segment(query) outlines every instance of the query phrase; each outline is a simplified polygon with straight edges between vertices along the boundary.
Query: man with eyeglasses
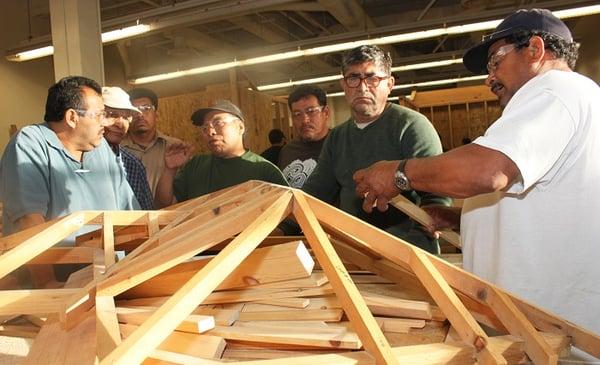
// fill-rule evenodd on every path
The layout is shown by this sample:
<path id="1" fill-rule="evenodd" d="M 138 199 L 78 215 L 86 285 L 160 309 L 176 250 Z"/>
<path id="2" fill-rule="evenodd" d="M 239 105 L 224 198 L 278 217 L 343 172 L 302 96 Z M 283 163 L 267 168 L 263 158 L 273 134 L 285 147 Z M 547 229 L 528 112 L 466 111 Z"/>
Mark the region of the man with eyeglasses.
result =
<path id="1" fill-rule="evenodd" d="M 366 212 L 362 210 L 362 199 L 355 195 L 355 183 L 352 178 L 353 173 L 378 161 L 437 155 L 442 152 L 441 142 L 433 126 L 422 114 L 401 106 L 386 101 L 394 85 L 394 78 L 391 73 L 392 58 L 377 46 L 361 46 L 347 52 L 342 58 L 342 70 L 343 78 L 340 82 L 351 110 L 351 119 L 332 129 L 324 143 L 316 168 L 303 186 L 303 190 L 331 204 L 338 202 L 341 209 L 357 217 L 428 251 L 434 253 L 440 252 L 438 243 L 405 215 L 394 208 L 384 212 Z M 422 205 L 437 204 L 450 204 L 449 199 L 426 193 L 411 191 L 405 194 L 409 199 Z"/>
<path id="2" fill-rule="evenodd" d="M 128 133 L 121 143 L 122 146 L 141 160 L 146 169 L 147 179 L 153 196 L 156 196 L 156 188 L 159 180 L 165 169 L 165 159 L 168 147 L 175 150 L 188 149 L 192 147 L 176 138 L 168 136 L 161 132 L 157 129 L 158 115 L 158 97 L 153 91 L 145 88 L 137 88 L 128 91 L 132 104 L 142 113 L 134 117 L 129 129 Z"/>
<path id="3" fill-rule="evenodd" d="M 104 138 L 105 128 L 112 122 L 107 119 L 100 86 L 93 80 L 78 76 L 70 76 L 62 79 L 49 88 L 46 103 L 44 123 L 24 127 L 12 138 L 5 149 L 0 165 L 0 197 L 4 204 L 3 219 L 3 234 L 10 234 L 70 213 L 83 210 L 124 210 L 139 209 L 139 205 L 128 183 L 122 166 Z M 39 286 L 57 286 L 52 270 L 44 265 L 32 265 L 32 279 Z"/>
<path id="4" fill-rule="evenodd" d="M 130 102 L 129 96 L 125 91 L 118 87 L 102 87 L 102 94 L 107 118 L 112 123 L 106 127 L 104 136 L 116 156 L 120 157 L 126 172 L 127 180 L 133 191 L 140 205 L 141 209 L 146 210 L 150 210 L 154 209 L 154 199 L 147 180 L 145 167 L 138 158 L 119 145 L 127 133 L 129 126 L 135 115 L 142 113 Z"/>
<path id="5" fill-rule="evenodd" d="M 301 188 L 315 168 L 324 142 L 329 130 L 328 123 L 330 112 L 327 102 L 326 93 L 320 88 L 314 85 L 302 85 L 291 92 L 288 98 L 288 104 L 292 117 L 294 139 L 283 147 L 280 153 L 278 165 L 289 184 L 295 188 Z"/>
<path id="6" fill-rule="evenodd" d="M 375 203 L 382 209 L 391 197 L 408 188 L 433 192 L 466 199 L 462 211 L 461 233 L 463 246 L 463 264 L 466 269 L 572 321 L 600 334 L 598 311 L 600 307 L 600 264 L 600 235 L 597 210 L 600 204 L 600 87 L 593 81 L 573 71 L 578 54 L 578 48 L 567 26 L 546 9 L 518 10 L 507 17 L 490 36 L 464 54 L 463 61 L 467 68 L 478 75 L 488 73 L 487 84 L 498 97 L 504 109 L 500 118 L 480 137 L 468 145 L 462 146 L 437 157 L 378 163 L 355 175 L 358 195 L 368 194 L 364 204 L 367 210 Z M 452 220 L 433 209 L 439 227 Z M 393 183 L 399 175 L 402 185 Z"/>
<path id="7" fill-rule="evenodd" d="M 244 148 L 243 138 L 245 131 L 244 115 L 238 107 L 229 101 L 225 100 L 218 100 L 209 107 L 200 109 L 194 112 L 191 117 L 193 124 L 199 127 L 203 142 L 211 153 L 207 154 L 201 154 L 189 159 L 189 151 L 175 151 L 167 155 L 165 172 L 159 182 L 157 192 L 157 202 L 162 206 L 190 199 L 251 180 L 259 180 L 287 186 L 286 182 L 278 168 L 270 162 L 258 155 Z"/>

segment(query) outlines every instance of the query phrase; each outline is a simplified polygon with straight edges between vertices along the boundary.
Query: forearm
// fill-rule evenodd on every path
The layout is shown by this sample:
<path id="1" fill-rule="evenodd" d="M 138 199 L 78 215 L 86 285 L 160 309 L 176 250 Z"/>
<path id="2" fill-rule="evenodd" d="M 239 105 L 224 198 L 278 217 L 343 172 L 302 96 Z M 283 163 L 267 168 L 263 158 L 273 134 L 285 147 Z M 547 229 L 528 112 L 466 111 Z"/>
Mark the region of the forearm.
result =
<path id="1" fill-rule="evenodd" d="M 173 184 L 175 175 L 177 170 L 175 169 L 165 169 L 158 182 L 156 191 L 155 196 L 155 205 L 157 209 L 159 209 L 171 205 L 176 202 L 173 191 Z"/>
<path id="2" fill-rule="evenodd" d="M 504 189 L 518 176 L 519 172 L 515 164 L 507 157 L 500 152 L 473 144 L 468 144 L 438 156 L 408 160 L 405 169 L 405 173 L 409 180 L 413 189 L 456 198 L 463 198 Z"/>

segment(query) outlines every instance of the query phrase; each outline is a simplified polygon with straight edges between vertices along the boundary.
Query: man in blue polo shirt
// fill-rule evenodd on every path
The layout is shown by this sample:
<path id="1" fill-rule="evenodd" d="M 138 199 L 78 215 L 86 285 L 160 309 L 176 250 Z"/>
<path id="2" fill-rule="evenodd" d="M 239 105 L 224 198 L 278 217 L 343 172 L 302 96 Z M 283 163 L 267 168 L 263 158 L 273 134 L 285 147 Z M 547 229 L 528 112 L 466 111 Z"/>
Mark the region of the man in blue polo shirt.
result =
<path id="1" fill-rule="evenodd" d="M 4 204 L 3 219 L 3 234 L 10 234 L 72 212 L 83 210 L 122 210 L 139 209 L 139 205 L 128 183 L 122 166 L 104 138 L 104 128 L 109 121 L 105 117 L 101 87 L 93 80 L 78 76 L 70 76 L 62 79 L 49 88 L 44 119 L 45 123 L 25 127 L 11 139 L 5 150 L 0 163 L 0 197 Z M 32 272 L 34 281 L 41 285 L 54 279 L 50 270 L 38 275 Z"/>

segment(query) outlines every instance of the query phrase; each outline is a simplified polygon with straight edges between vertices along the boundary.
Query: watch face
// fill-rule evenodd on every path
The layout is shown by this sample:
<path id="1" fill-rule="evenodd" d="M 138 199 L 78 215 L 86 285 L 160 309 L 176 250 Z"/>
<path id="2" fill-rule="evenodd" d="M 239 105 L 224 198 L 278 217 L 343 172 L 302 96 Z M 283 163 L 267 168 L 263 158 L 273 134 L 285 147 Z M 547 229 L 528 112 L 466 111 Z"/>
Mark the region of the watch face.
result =
<path id="1" fill-rule="evenodd" d="M 408 179 L 405 174 L 399 171 L 396 171 L 395 176 L 395 184 L 398 189 L 402 191 L 410 190 L 410 184 Z"/>

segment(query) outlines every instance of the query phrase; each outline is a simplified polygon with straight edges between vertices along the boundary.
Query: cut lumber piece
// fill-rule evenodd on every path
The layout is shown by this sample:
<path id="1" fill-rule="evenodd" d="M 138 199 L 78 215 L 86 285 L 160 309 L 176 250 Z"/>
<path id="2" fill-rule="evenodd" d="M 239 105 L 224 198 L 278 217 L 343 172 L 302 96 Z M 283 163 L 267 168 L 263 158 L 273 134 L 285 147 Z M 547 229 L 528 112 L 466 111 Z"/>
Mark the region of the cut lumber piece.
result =
<path id="1" fill-rule="evenodd" d="M 253 284 L 252 288 L 261 289 L 274 289 L 307 288 L 313 288 L 321 286 L 327 284 L 329 281 L 324 273 L 315 273 L 313 272 L 310 277 L 298 279 L 293 279 L 262 284 L 254 285 Z M 314 260 L 313 263 L 314 266 Z"/>
<path id="2" fill-rule="evenodd" d="M 87 222 L 85 213 L 81 212 L 71 214 L 57 221 L 52 225 L 41 231 L 33 230 L 35 234 L 25 240 L 20 244 L 3 253 L 0 257 L 0 279 L 26 263 L 44 251 L 83 227 Z"/>
<path id="3" fill-rule="evenodd" d="M 310 277 L 314 262 L 304 244 L 299 241 L 257 249 L 246 259 L 219 285 L 218 290 L 252 286 L 264 283 L 279 282 L 283 280 Z M 195 273 L 208 264 L 212 258 L 203 258 L 180 264 L 146 281 L 122 294 L 122 298 L 143 297 L 150 297 L 171 295 L 190 279 Z"/>
<path id="4" fill-rule="evenodd" d="M 422 282 L 431 295 L 447 316 L 449 321 L 457 331 L 459 335 L 466 343 L 474 346 L 477 350 L 476 356 L 481 364 L 506 364 L 506 360 L 498 353 L 494 351 L 487 346 L 489 338 L 483 330 L 465 307 L 456 294 L 429 260 L 429 258 L 420 250 L 415 248 L 412 252 L 411 258 L 409 262 L 413 271 Z"/>
<path id="5" fill-rule="evenodd" d="M 117 314 L 115 307 L 114 300 L 112 297 L 106 297 L 98 296 L 95 298 L 96 310 L 96 342 L 98 358 L 101 360 L 118 346 L 121 342 Z"/>
<path id="6" fill-rule="evenodd" d="M 361 293 L 370 311 L 375 315 L 394 317 L 403 317 L 432 320 L 432 315 L 431 306 L 428 302 L 405 300 L 393 297 L 385 296 L 363 291 Z"/>
<path id="7" fill-rule="evenodd" d="M 308 299 L 309 301 L 308 305 L 302 309 L 296 309 L 299 310 L 322 310 L 341 309 L 342 307 L 337 298 L 333 296 L 329 296 L 327 297 L 312 297 Z M 282 306 L 265 304 L 261 302 L 256 301 L 254 302 L 250 302 L 245 304 L 241 312 L 260 312 L 283 311 L 288 311 L 291 309 Z"/>
<path id="8" fill-rule="evenodd" d="M 215 327 L 215 322 L 214 317 L 202 315 L 190 314 L 175 328 L 177 331 L 201 334 Z M 151 317 L 154 311 L 122 311 L 121 308 L 117 311 L 117 318 L 120 323 L 134 325 L 142 325 L 147 319 Z"/>
<path id="9" fill-rule="evenodd" d="M 371 273 L 367 274 L 351 274 L 351 277 L 354 283 L 358 285 L 359 284 L 393 284 L 393 282 L 388 279 L 382 277 Z"/>
<path id="10" fill-rule="evenodd" d="M 93 263 L 94 249 L 89 247 L 53 247 L 43 252 L 27 263 L 30 264 L 58 264 L 81 263 Z"/>
<path id="11" fill-rule="evenodd" d="M 255 312 L 241 312 L 239 320 L 242 321 L 314 321 L 337 322 L 341 320 L 344 312 L 340 309 L 327 309 L 325 310 L 318 309 L 314 310 L 300 310 L 278 311 L 267 312 L 263 311 Z"/>
<path id="12" fill-rule="evenodd" d="M 425 327 L 425 320 L 420 320 L 399 318 L 395 318 L 375 317 L 376 320 L 381 327 L 384 332 L 408 333 L 411 328 L 421 328 Z"/>
<path id="13" fill-rule="evenodd" d="M 422 225 L 427 226 L 432 226 L 432 219 L 427 212 L 402 195 L 398 195 L 390 200 L 390 204 L 404 213 Z M 458 248 L 462 248 L 460 237 L 461 235 L 451 230 L 442 230 L 440 233 L 440 237 L 448 242 Z"/>
<path id="14" fill-rule="evenodd" d="M 174 331 L 159 345 L 157 349 L 161 350 L 190 355 L 191 356 L 203 358 L 220 358 L 226 346 L 226 342 L 222 337 Z M 127 324 L 120 324 L 119 327 L 123 338 L 127 337 L 136 330 L 138 326 Z M 154 356 L 151 353 L 150 357 Z"/>
<path id="15" fill-rule="evenodd" d="M 19 324 L 19 325 L 16 324 L 12 325 L 0 325 L 0 336 L 16 337 L 25 338 L 35 338 L 37 335 L 40 329 L 38 326 L 30 325 Z"/>
<path id="16" fill-rule="evenodd" d="M 381 364 L 398 364 L 392 353 L 390 346 L 367 307 L 357 288 L 351 279 L 342 262 L 309 206 L 304 196 L 298 192 L 294 192 L 294 207 L 293 214 L 307 238 L 314 255 L 326 274 L 339 299 L 346 314 L 352 321 L 358 334 L 365 345 L 368 352 Z"/>
<path id="17" fill-rule="evenodd" d="M 88 265 L 70 274 L 65 284 L 65 288 L 79 288 L 85 286 L 94 280 L 94 269 L 93 265 Z"/>
<path id="18" fill-rule="evenodd" d="M 285 218 L 290 214 L 291 206 L 291 196 L 290 192 L 283 192 L 274 203 L 266 207 L 264 212 L 247 227 L 222 251 L 208 264 L 195 275 L 142 324 L 139 328 L 108 356 L 103 360 L 101 364 L 128 364 L 141 362 L 154 349 L 221 283 L 260 243 Z M 141 258 L 144 254 L 137 258 Z"/>
<path id="19" fill-rule="evenodd" d="M 79 293 L 81 289 L 34 289 L 30 290 L 6 290 L 0 291 L 0 315 L 21 314 L 44 314 L 57 313 L 61 312 L 65 301 L 75 294 Z"/>
<path id="20" fill-rule="evenodd" d="M 46 318 L 44 318 L 34 315 L 25 315 L 22 317 L 34 325 L 38 327 L 40 327 L 44 325 L 46 320 Z"/>
<path id="21" fill-rule="evenodd" d="M 297 326 L 297 327 L 286 326 L 286 327 L 281 326 L 267 327 L 260 326 L 245 327 L 237 324 L 229 327 L 217 326 L 207 333 L 211 335 L 221 336 L 226 339 L 233 339 L 243 341 L 249 341 L 288 344 L 332 348 L 360 349 L 362 345 L 356 333 L 348 331 L 344 328 L 326 328 L 316 332 L 316 327 Z"/>
<path id="22" fill-rule="evenodd" d="M 258 301 L 253 302 L 256 304 L 260 304 L 290 308 L 303 309 L 307 307 L 310 303 L 310 299 L 306 298 L 282 298 L 278 299 L 270 299 Z"/>
<path id="23" fill-rule="evenodd" d="M 488 292 L 485 300 L 512 335 L 520 337 L 524 340 L 524 349 L 528 356 L 537 364 L 546 364 L 553 365 L 558 363 L 558 354 L 552 352 L 549 345 L 545 342 L 540 334 L 517 308 L 509 297 L 504 293 L 492 287 Z"/>
<path id="24" fill-rule="evenodd" d="M 247 201 L 243 200 L 245 204 L 233 203 L 226 209 L 222 208 L 210 213 L 215 217 L 211 221 L 201 215 L 193 218 L 166 232 L 161 238 L 166 240 L 160 244 L 170 248 L 166 250 L 159 246 L 141 254 L 130 261 L 122 260 L 116 265 L 114 274 L 98 285 L 98 292 L 104 295 L 117 295 L 165 271 L 224 240 L 240 232 L 256 221 L 257 216 L 272 204 L 282 193 L 274 190 Z M 245 209 L 232 209 L 236 207 Z M 182 238 L 182 233 L 187 233 Z M 159 237 L 160 233 L 153 238 Z"/>
<path id="25" fill-rule="evenodd" d="M 96 351 L 95 310 L 87 312 L 87 316 L 72 329 L 63 329 L 56 315 L 49 317 L 44 326 L 42 326 L 26 358 L 23 362 L 24 365 L 36 365 L 40 364 L 57 365 L 62 364 L 71 365 L 94 364 L 96 359 Z"/>
<path id="26" fill-rule="evenodd" d="M 112 214 L 113 213 L 105 212 L 102 215 L 102 245 L 104 252 L 104 264 L 106 268 L 108 268 L 115 264 L 115 245 Z"/>
<path id="27" fill-rule="evenodd" d="M 202 306 L 195 309 L 191 314 L 196 315 L 212 317 L 215 325 L 229 326 L 239 319 L 240 314 L 239 310 L 215 309 Z M 148 317 L 157 310 L 157 307 L 144 307 L 139 306 L 135 307 L 117 307 L 116 310 L 118 318 L 131 318 L 136 317 L 140 319 L 146 317 Z M 122 321 L 124 323 L 136 324 L 132 322 Z"/>

